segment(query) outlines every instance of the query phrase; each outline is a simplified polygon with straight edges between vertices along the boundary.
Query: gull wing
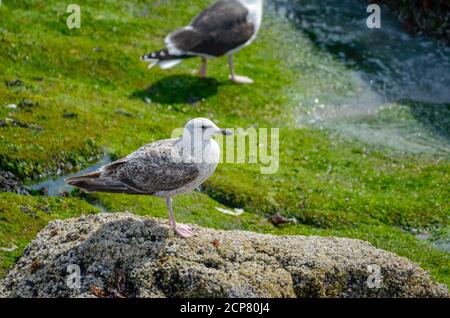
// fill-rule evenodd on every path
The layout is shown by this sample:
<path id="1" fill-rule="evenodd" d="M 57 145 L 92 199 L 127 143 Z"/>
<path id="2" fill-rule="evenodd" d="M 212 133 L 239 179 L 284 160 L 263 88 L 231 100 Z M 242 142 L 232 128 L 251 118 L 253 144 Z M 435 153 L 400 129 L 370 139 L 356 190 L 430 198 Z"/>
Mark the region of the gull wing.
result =
<path id="1" fill-rule="evenodd" d="M 195 180 L 199 173 L 197 166 L 193 163 L 184 163 L 181 159 L 182 154 L 174 149 L 175 144 L 181 140 L 178 139 L 167 139 L 148 144 L 126 157 L 106 165 L 97 170 L 96 172 L 66 180 L 69 184 L 80 187 L 93 192 L 107 192 L 137 194 L 154 194 L 161 191 L 170 191 L 178 189 Z"/>

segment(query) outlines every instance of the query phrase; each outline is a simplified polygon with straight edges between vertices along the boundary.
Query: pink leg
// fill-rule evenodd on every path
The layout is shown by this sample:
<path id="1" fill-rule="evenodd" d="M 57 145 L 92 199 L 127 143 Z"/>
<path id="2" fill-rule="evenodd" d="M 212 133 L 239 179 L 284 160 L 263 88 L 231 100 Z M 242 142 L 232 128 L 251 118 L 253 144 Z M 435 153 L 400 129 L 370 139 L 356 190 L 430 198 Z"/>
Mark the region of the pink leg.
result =
<path id="1" fill-rule="evenodd" d="M 207 59 L 203 57 L 201 59 L 201 67 L 199 71 L 199 76 L 202 77 L 206 77 L 207 75 Z"/>
<path id="2" fill-rule="evenodd" d="M 228 57 L 229 69 L 230 74 L 229 79 L 234 82 L 236 83 L 243 84 L 251 84 L 254 82 L 251 78 L 244 76 L 236 75 L 234 70 L 234 66 L 233 62 L 232 55 L 229 55 Z"/>
<path id="3" fill-rule="evenodd" d="M 172 200 L 170 196 L 166 196 L 166 203 L 168 208 L 169 214 L 169 224 L 180 237 L 187 238 L 193 236 L 194 234 L 190 226 L 181 224 L 177 225 L 174 216 L 172 204 Z"/>

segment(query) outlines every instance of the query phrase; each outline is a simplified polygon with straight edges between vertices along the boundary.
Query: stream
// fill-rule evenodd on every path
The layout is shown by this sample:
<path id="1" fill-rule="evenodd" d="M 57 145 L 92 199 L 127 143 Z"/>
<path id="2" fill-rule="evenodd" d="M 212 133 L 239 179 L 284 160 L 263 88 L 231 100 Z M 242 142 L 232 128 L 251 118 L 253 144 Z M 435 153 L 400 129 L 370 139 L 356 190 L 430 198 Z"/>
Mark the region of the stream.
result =
<path id="1" fill-rule="evenodd" d="M 271 4 L 279 14 L 291 21 L 299 31 L 306 35 L 320 51 L 330 55 L 348 68 L 348 77 L 352 77 L 357 87 L 356 91 L 349 96 L 321 96 L 321 102 L 311 103 L 308 109 L 299 113 L 299 124 L 309 124 L 335 129 L 347 136 L 353 137 L 372 144 L 382 145 L 406 152 L 439 154 L 448 157 L 450 152 L 450 47 L 444 44 L 429 38 L 408 34 L 395 15 L 385 7 L 381 6 L 381 29 L 369 29 L 366 25 L 366 20 L 370 13 L 366 12 L 367 2 L 356 0 L 271 0 Z"/>
<path id="2" fill-rule="evenodd" d="M 52 178 L 36 183 L 27 186 L 25 187 L 31 190 L 38 191 L 45 187 L 47 196 L 58 196 L 65 192 L 69 192 L 75 188 L 70 186 L 65 183 L 65 180 L 69 178 L 82 175 L 96 170 L 102 166 L 106 164 L 111 162 L 111 156 L 105 155 L 96 162 L 86 168 L 75 173 L 70 174 L 54 178 Z"/>

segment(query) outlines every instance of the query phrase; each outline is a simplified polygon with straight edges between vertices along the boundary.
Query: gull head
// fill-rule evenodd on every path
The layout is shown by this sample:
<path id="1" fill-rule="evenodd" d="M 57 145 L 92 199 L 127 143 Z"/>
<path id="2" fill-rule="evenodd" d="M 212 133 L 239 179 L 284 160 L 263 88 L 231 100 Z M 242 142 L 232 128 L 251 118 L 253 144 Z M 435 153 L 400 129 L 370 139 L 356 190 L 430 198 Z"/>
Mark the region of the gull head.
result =
<path id="1" fill-rule="evenodd" d="M 215 135 L 224 135 L 228 136 L 233 134 L 230 130 L 220 128 L 210 120 L 206 118 L 196 118 L 187 122 L 185 126 L 183 136 L 189 133 L 189 137 L 194 139 L 200 139 L 202 140 L 209 139 Z"/>

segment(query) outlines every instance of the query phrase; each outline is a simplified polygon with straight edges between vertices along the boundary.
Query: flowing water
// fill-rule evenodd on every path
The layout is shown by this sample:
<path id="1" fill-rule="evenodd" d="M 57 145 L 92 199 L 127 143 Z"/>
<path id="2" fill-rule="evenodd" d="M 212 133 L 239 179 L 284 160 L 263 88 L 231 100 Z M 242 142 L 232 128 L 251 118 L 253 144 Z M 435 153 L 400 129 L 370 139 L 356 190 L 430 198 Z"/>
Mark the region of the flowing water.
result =
<path id="1" fill-rule="evenodd" d="M 82 175 L 96 170 L 102 166 L 106 164 L 111 162 L 111 158 L 107 155 L 105 155 L 98 161 L 94 164 L 76 173 L 71 174 L 55 178 L 48 179 L 38 183 L 30 185 L 26 188 L 33 190 L 38 191 L 45 187 L 47 195 L 52 196 L 59 196 L 65 192 L 69 192 L 74 189 L 74 188 L 66 184 L 65 180 L 69 178 Z"/>
<path id="2" fill-rule="evenodd" d="M 335 129 L 351 137 L 355 137 L 373 144 L 378 144 L 409 152 L 422 152 L 449 155 L 450 148 L 450 47 L 428 38 L 408 34 L 393 13 L 381 6 L 381 29 L 369 29 L 366 24 L 367 17 L 371 14 L 366 12 L 367 2 L 358 0 L 272 0 L 271 3 L 279 14 L 289 19 L 302 34 L 306 34 L 314 45 L 334 58 L 348 68 L 348 77 L 351 77 L 357 88 L 353 93 L 345 96 L 322 96 L 321 102 L 311 103 L 310 108 L 299 114 L 299 124 L 313 124 Z"/>

